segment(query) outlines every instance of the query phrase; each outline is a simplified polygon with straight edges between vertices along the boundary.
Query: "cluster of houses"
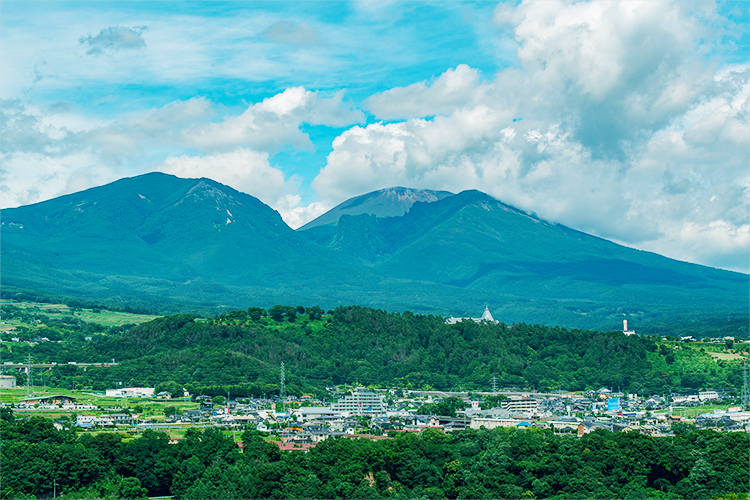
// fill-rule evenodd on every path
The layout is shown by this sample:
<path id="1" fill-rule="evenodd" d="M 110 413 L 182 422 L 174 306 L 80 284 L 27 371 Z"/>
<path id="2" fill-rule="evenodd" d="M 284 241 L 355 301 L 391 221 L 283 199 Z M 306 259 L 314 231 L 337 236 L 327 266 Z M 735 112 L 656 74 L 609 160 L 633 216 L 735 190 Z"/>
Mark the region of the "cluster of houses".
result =
<path id="1" fill-rule="evenodd" d="M 742 430 L 750 423 L 750 413 L 737 408 L 729 412 L 711 413 L 689 420 L 678 414 L 682 407 L 670 406 L 669 400 L 706 402 L 715 400 L 721 396 L 713 392 L 667 398 L 656 395 L 646 399 L 615 393 L 605 388 L 581 396 L 565 395 L 536 398 L 526 395 L 510 397 L 495 408 L 481 409 L 483 400 L 465 398 L 466 408 L 453 417 L 417 414 L 421 403 L 413 398 L 403 398 L 391 405 L 386 404 L 384 394 L 360 388 L 329 405 L 311 405 L 319 402 L 307 397 L 306 405 L 286 411 L 282 408 L 269 410 L 270 400 L 253 399 L 242 402 L 230 401 L 223 407 L 216 407 L 207 400 L 200 401 L 200 408 L 171 416 L 169 422 L 214 424 L 240 428 L 252 427 L 262 432 L 273 432 L 280 438 L 279 445 L 291 449 L 306 449 L 327 438 L 353 436 L 364 430 L 371 435 L 383 435 L 391 431 L 404 432 L 420 432 L 426 429 L 436 429 L 447 433 L 468 428 L 525 427 L 549 428 L 556 432 L 582 435 L 600 428 L 616 432 L 637 432 L 654 435 L 669 435 L 673 423 L 687 421 L 700 427 L 711 427 L 727 431 Z M 438 402 L 442 400 L 428 398 L 426 402 Z"/>
<path id="2" fill-rule="evenodd" d="M 644 398 L 614 392 L 605 388 L 580 395 L 564 394 L 533 397 L 529 394 L 510 396 L 494 408 L 482 409 L 486 402 L 480 397 L 464 398 L 465 408 L 452 417 L 419 414 L 422 404 L 443 401 L 432 396 L 395 397 L 395 390 L 389 393 L 359 388 L 350 393 L 342 394 L 338 401 L 326 405 L 308 395 L 285 404 L 277 399 L 252 398 L 226 401 L 223 405 L 214 404 L 210 396 L 197 396 L 197 407 L 168 415 L 164 421 L 149 420 L 126 412 L 76 416 L 76 425 L 81 428 L 106 428 L 129 426 L 140 428 L 165 428 L 188 425 L 215 425 L 238 429 L 253 428 L 262 432 L 272 432 L 281 439 L 277 443 L 284 449 L 306 449 L 329 437 L 361 436 L 360 432 L 366 432 L 370 437 L 395 432 L 420 432 L 429 429 L 451 432 L 468 428 L 531 427 L 551 429 L 555 432 L 582 435 L 600 428 L 616 432 L 637 432 L 654 435 L 669 435 L 673 423 L 686 422 L 701 427 L 730 431 L 750 430 L 750 412 L 743 412 L 741 407 L 704 414 L 692 419 L 686 419 L 685 407 L 721 400 L 721 395 L 713 391 Z M 96 410 L 96 406 L 79 404 L 74 397 L 62 395 L 23 398 L 18 407 L 45 409 Z M 158 397 L 151 388 L 126 388 L 111 394 L 120 397 Z"/>

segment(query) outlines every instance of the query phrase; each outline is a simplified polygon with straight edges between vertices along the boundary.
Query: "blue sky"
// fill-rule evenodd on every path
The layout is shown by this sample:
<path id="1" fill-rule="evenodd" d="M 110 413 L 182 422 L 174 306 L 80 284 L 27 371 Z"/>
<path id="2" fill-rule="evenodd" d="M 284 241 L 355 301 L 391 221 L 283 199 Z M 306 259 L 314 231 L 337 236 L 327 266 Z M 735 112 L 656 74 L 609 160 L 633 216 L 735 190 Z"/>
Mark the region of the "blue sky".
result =
<path id="1" fill-rule="evenodd" d="M 0 7 L 0 133 L 0 207 L 20 206 L 153 170 L 188 177 L 209 176 L 262 199 L 295 228 L 351 196 L 394 185 L 454 191 L 475 188 L 542 217 L 628 245 L 703 264 L 748 272 L 750 265 L 748 146 L 750 139 L 748 8 L 747 2 L 578 2 L 548 0 L 533 2 L 1 2 Z"/>

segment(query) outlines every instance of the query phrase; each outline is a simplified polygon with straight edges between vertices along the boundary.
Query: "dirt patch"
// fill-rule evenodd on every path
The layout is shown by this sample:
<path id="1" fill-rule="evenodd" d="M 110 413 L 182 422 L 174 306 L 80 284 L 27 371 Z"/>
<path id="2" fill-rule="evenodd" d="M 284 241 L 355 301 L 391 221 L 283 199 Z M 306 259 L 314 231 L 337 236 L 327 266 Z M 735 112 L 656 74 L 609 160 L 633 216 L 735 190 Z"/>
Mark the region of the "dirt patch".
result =
<path id="1" fill-rule="evenodd" d="M 744 359 L 745 357 L 744 355 L 731 353 L 723 353 L 709 352 L 708 354 L 713 357 L 718 359 L 725 360 L 733 360 Z"/>

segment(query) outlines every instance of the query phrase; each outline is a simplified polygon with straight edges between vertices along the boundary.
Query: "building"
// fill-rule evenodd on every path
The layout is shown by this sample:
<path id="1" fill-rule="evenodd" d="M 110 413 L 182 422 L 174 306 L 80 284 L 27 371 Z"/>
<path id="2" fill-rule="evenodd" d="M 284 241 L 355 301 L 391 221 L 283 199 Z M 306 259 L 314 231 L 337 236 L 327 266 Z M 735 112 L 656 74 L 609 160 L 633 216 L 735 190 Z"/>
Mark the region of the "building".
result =
<path id="1" fill-rule="evenodd" d="M 636 332 L 633 330 L 628 330 L 628 327 L 627 320 L 623 320 L 623 332 L 626 336 L 635 335 Z"/>
<path id="2" fill-rule="evenodd" d="M 37 404 L 41 405 L 62 404 L 64 405 L 69 404 L 75 404 L 76 398 L 71 396 L 61 395 L 52 395 L 50 396 L 41 396 L 29 397 L 20 399 L 20 403 L 24 403 L 28 405 L 33 405 Z"/>
<path id="3" fill-rule="evenodd" d="M 17 383 L 16 382 L 16 378 L 13 376 L 0 375 L 0 388 L 9 388 L 16 387 Z"/>
<path id="4" fill-rule="evenodd" d="M 299 421 L 306 422 L 327 417 L 336 417 L 337 415 L 335 411 L 329 406 L 325 407 L 303 407 L 293 410 L 292 414 L 297 417 Z"/>
<path id="5" fill-rule="evenodd" d="M 539 400 L 532 398 L 514 398 L 502 402 L 502 408 L 507 411 L 517 413 L 532 413 L 537 411 L 539 404 Z"/>
<path id="6" fill-rule="evenodd" d="M 471 318 L 467 317 L 461 318 L 450 317 L 444 322 L 447 324 L 455 324 L 461 322 L 465 320 L 469 320 L 473 321 L 477 323 L 488 322 L 494 324 L 500 323 L 496 320 L 495 320 L 490 312 L 488 307 L 486 307 L 484 312 L 480 318 Z"/>
<path id="7" fill-rule="evenodd" d="M 492 429 L 498 427 L 518 427 L 519 421 L 515 419 L 511 418 L 472 418 L 469 427 L 472 429 L 480 429 L 483 427 L 487 429 Z"/>
<path id="8" fill-rule="evenodd" d="M 126 398 L 133 397 L 144 398 L 144 397 L 148 398 L 153 397 L 154 392 L 154 388 L 125 388 L 121 389 L 106 389 L 106 397 L 122 397 Z"/>
<path id="9" fill-rule="evenodd" d="M 331 410 L 335 412 L 344 412 L 356 415 L 376 415 L 385 413 L 385 407 L 382 395 L 366 390 L 360 389 L 355 391 L 352 395 L 347 395 L 331 405 Z"/>
<path id="10" fill-rule="evenodd" d="M 719 394 L 715 391 L 699 391 L 698 396 L 699 400 L 702 401 L 717 399 L 719 399 Z"/>

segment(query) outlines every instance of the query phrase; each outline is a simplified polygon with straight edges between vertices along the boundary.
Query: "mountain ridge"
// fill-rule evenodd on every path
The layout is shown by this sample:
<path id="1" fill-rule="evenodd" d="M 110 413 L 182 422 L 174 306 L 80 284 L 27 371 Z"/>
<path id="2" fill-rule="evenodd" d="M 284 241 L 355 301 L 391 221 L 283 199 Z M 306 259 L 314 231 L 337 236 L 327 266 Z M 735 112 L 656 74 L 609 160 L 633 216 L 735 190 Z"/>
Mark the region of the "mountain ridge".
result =
<path id="1" fill-rule="evenodd" d="M 256 198 L 209 179 L 184 179 L 157 173 L 139 176 L 32 205 L 2 211 L 2 274 L 4 284 L 92 298 L 115 297 L 119 300 L 148 300 L 168 310 L 283 304 L 320 304 L 327 308 L 345 304 L 358 304 L 392 310 L 412 310 L 423 314 L 470 315 L 490 303 L 493 315 L 507 322 L 523 321 L 577 327 L 615 327 L 622 319 L 653 324 L 668 324 L 668 318 L 747 315 L 747 275 L 686 263 L 634 249 L 538 218 L 474 189 L 423 201 L 414 200 L 401 216 L 335 213 L 337 222 L 294 231 L 285 224 L 278 213 Z M 359 204 L 369 211 L 375 205 Z"/>

